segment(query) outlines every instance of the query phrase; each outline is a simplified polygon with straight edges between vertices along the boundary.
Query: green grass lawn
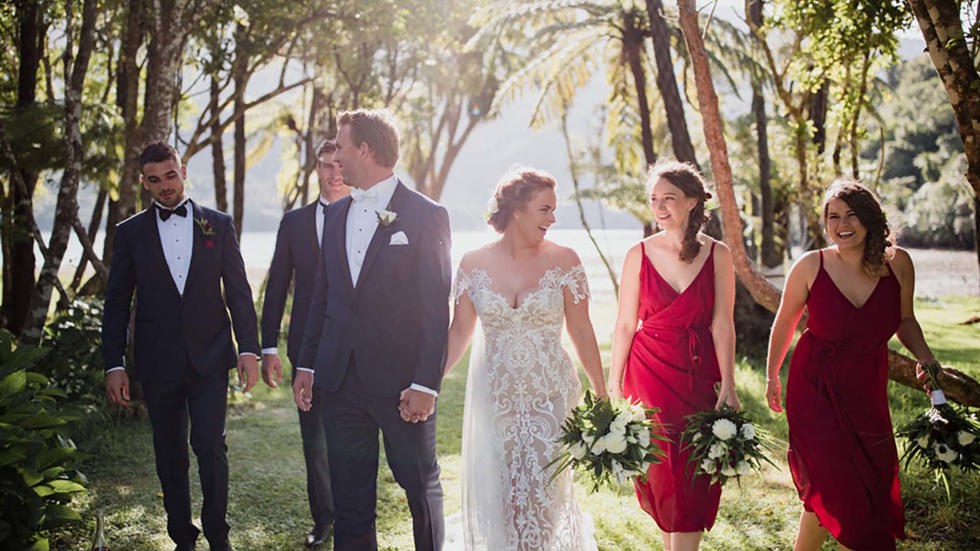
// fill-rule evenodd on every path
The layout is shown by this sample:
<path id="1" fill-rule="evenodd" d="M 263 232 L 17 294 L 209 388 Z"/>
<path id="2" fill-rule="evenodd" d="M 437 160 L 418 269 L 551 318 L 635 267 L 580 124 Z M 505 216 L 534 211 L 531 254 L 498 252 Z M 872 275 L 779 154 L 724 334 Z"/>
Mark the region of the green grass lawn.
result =
<path id="1" fill-rule="evenodd" d="M 305 492 L 305 477 L 296 413 L 287 384 L 277 391 L 259 387 L 250 399 L 234 398 L 227 422 L 231 481 L 229 518 L 232 542 L 238 550 L 303 550 L 302 539 L 310 524 Z M 169 550 L 159 484 L 155 475 L 149 425 L 145 422 L 121 421 L 105 427 L 93 458 L 83 468 L 92 483 L 89 493 L 75 502 L 87 524 L 58 532 L 55 549 L 87 549 L 96 509 L 104 508 L 107 524 L 106 532 L 113 549 L 130 551 Z M 763 400 L 765 376 L 760 362 L 741 360 L 736 373 L 740 398 L 748 414 L 782 442 L 773 457 L 779 468 L 746 477 L 740 486 L 733 484 L 725 488 L 716 525 L 703 539 L 702 549 L 723 550 L 790 549 L 795 536 L 800 505 L 785 462 L 786 417 L 770 413 Z M 901 550 L 980 550 L 980 476 L 953 476 L 953 502 L 948 503 L 927 472 L 902 470 L 909 539 L 898 544 Z M 586 485 L 578 484 L 577 499 L 594 520 L 600 550 L 638 550 L 661 549 L 661 541 L 654 522 L 638 508 L 632 489 L 605 490 L 589 495 Z M 917 304 L 917 313 L 930 344 L 941 361 L 980 378 L 980 326 L 957 325 L 980 311 L 980 298 L 948 299 Z M 465 361 L 447 377 L 440 397 L 438 441 L 448 516 L 460 509 L 460 439 L 466 370 Z M 412 548 L 410 518 L 404 496 L 385 466 L 379 472 L 378 533 L 382 549 L 403 550 Z M 893 420 L 898 425 L 928 406 L 927 396 L 892 383 L 890 390 Z M 604 340 L 614 312 L 611 304 L 595 307 L 594 318 L 600 340 Z M 193 460 L 191 477 L 195 511 L 199 511 L 200 501 L 196 470 Z M 602 346 L 608 364 L 609 342 Z M 837 549 L 831 541 L 824 549 Z M 202 536 L 199 548 L 207 548 Z"/>

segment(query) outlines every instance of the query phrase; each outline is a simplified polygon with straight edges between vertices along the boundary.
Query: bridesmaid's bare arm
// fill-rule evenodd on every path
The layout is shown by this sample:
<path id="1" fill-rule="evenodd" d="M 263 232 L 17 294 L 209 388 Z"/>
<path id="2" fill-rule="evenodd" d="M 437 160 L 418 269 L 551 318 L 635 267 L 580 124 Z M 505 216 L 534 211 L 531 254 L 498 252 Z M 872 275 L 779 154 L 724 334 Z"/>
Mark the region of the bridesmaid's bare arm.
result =
<path id="1" fill-rule="evenodd" d="M 612 360 L 608 382 L 608 387 L 611 397 L 623 397 L 623 376 L 631 345 L 637 329 L 640 287 L 640 267 L 643 260 L 643 252 L 640 244 L 636 244 L 627 253 L 622 269 L 619 290 L 617 318 L 613 329 Z"/>
<path id="2" fill-rule="evenodd" d="M 781 412 L 781 384 L 779 378 L 780 369 L 787 353 L 804 310 L 811 286 L 819 267 L 819 252 L 812 251 L 803 255 L 791 268 L 787 276 L 780 303 L 773 324 L 768 345 L 767 364 L 767 387 L 766 394 L 769 407 L 774 411 Z"/>
<path id="3" fill-rule="evenodd" d="M 900 284 L 901 310 L 901 321 L 896 334 L 901 343 L 913 354 L 920 364 L 935 362 L 936 360 L 926 341 L 920 325 L 915 317 L 914 308 L 914 294 L 915 274 L 913 262 L 907 251 L 900 248 L 896 248 L 894 257 L 890 263 Z M 926 383 L 924 374 L 919 373 L 920 382 Z"/>
<path id="4" fill-rule="evenodd" d="M 715 299 L 710 328 L 721 375 L 721 386 L 719 390 L 716 408 L 726 405 L 737 409 L 741 407 L 736 391 L 734 377 L 735 347 L 734 308 L 735 286 L 735 277 L 731 252 L 723 242 L 717 242 L 714 247 L 714 277 Z"/>

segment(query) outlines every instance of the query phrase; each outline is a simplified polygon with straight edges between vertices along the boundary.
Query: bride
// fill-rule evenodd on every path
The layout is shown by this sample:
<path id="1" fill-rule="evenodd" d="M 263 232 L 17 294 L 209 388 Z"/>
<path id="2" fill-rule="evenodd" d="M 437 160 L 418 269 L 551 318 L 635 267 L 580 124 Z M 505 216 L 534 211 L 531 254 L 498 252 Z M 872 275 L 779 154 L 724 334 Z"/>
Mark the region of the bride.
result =
<path id="1" fill-rule="evenodd" d="M 589 316 L 587 278 L 576 252 L 545 240 L 545 234 L 555 220 L 556 182 L 550 175 L 526 168 L 502 179 L 493 195 L 488 222 L 502 237 L 462 257 L 454 287 L 455 308 L 449 336 L 446 372 L 460 360 L 473 336 L 478 318 L 484 335 L 477 338 L 472 351 L 465 398 L 463 436 L 463 535 L 466 549 L 557 551 L 595 549 L 596 545 L 574 498 L 571 471 L 566 471 L 552 481 L 553 468 L 544 468 L 561 452 L 557 442 L 563 421 L 580 399 L 581 387 L 576 370 L 561 343 L 563 321 L 595 393 L 606 396 L 599 351 Z"/>

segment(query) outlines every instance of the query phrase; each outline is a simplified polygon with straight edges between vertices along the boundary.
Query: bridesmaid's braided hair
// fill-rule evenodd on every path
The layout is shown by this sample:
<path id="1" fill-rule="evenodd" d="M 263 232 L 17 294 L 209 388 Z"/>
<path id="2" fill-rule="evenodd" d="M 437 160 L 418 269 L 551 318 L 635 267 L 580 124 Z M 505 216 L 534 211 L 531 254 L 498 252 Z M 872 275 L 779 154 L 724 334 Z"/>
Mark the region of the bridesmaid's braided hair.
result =
<path id="1" fill-rule="evenodd" d="M 503 233 L 516 212 L 522 209 L 541 191 L 547 189 L 555 190 L 557 184 L 555 179 L 546 172 L 531 168 L 519 168 L 501 178 L 490 201 L 490 210 L 487 222 L 497 233 Z"/>
<path id="2" fill-rule="evenodd" d="M 828 188 L 825 194 L 822 207 L 825 225 L 827 219 L 829 202 L 833 199 L 842 199 L 854 212 L 867 232 L 863 257 L 863 266 L 865 271 L 869 276 L 874 277 L 881 275 L 886 262 L 894 255 L 894 244 L 891 239 L 886 216 L 877 198 L 868 188 L 858 181 L 846 178 L 837 178 Z"/>
<path id="3" fill-rule="evenodd" d="M 647 182 L 648 198 L 658 179 L 663 178 L 681 190 L 686 197 L 697 199 L 697 205 L 689 212 L 688 224 L 685 232 L 679 257 L 681 261 L 691 263 L 698 256 L 701 246 L 697 237 L 702 227 L 708 220 L 705 207 L 706 200 L 712 197 L 706 189 L 706 185 L 703 177 L 697 169 L 689 163 L 671 160 L 666 161 L 659 161 L 650 167 Z"/>

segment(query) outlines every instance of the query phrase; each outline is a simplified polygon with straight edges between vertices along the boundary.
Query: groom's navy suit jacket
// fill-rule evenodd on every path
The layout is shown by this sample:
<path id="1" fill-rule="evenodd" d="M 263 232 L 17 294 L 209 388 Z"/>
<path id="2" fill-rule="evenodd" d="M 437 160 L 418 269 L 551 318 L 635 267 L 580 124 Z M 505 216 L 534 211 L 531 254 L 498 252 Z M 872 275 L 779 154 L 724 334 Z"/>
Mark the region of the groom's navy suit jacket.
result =
<path id="1" fill-rule="evenodd" d="M 189 215 L 194 217 L 192 254 L 183 296 L 178 292 L 165 259 L 156 220 L 156 209 L 151 207 L 131 217 L 117 226 L 105 302 L 102 333 L 104 358 L 106 369 L 124 365 L 131 305 L 135 288 L 136 302 L 134 346 L 135 350 L 134 377 L 141 382 L 160 382 L 177 380 L 181 375 L 180 367 L 186 363 L 202 375 L 215 374 L 235 367 L 237 359 L 228 312 L 234 321 L 234 329 L 240 351 L 259 354 L 256 314 L 232 220 L 227 214 L 201 207 L 189 200 Z M 209 235 L 200 227 L 205 221 Z"/>
<path id="2" fill-rule="evenodd" d="M 271 262 L 262 311 L 261 336 L 263 349 L 277 347 L 281 324 L 290 283 L 295 284 L 287 340 L 287 356 L 295 368 L 303 338 L 311 302 L 320 253 L 316 232 L 316 210 L 323 207 L 318 200 L 309 205 L 285 213 L 281 222 L 276 241 L 276 248 Z"/>
<path id="3" fill-rule="evenodd" d="M 398 182 L 387 209 L 398 216 L 388 227 L 379 223 L 366 252 L 357 282 L 351 281 L 346 245 L 347 215 L 353 200 L 349 197 L 330 204 L 324 222 L 324 236 L 312 303 L 297 366 L 315 369 L 315 385 L 329 391 L 339 390 L 353 364 L 358 388 L 367 393 L 380 396 L 396 396 L 413 382 L 438 391 L 441 385 L 449 321 L 449 294 L 451 283 L 450 232 L 448 214 L 443 207 Z M 397 244 L 403 234 L 408 244 Z"/>

